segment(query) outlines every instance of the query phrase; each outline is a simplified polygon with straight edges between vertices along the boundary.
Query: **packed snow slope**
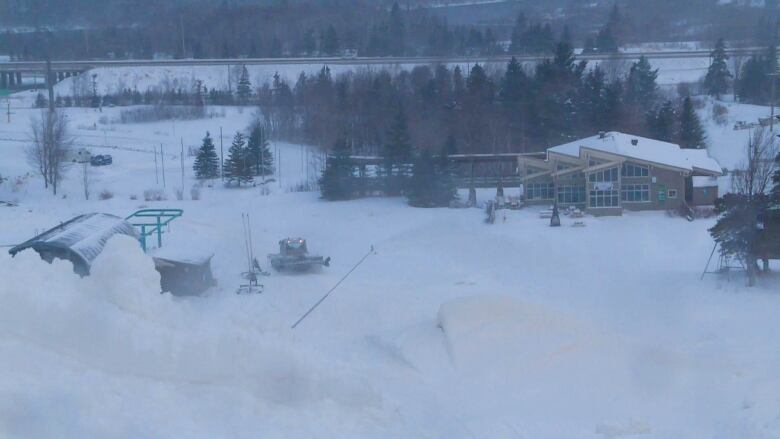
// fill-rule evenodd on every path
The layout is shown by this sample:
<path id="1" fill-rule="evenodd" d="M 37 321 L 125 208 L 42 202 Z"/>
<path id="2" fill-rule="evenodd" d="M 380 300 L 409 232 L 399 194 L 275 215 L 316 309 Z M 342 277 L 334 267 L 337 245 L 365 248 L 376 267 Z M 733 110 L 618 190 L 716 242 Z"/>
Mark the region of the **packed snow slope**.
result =
<path id="1" fill-rule="evenodd" d="M 78 142 L 109 146 L 115 164 L 93 170 L 94 192 L 110 191 L 114 198 L 84 200 L 77 167 L 71 170 L 59 196 L 50 196 L 36 176 L 20 177 L 27 171 L 22 140 L 31 110 L 18 109 L 13 123 L 2 128 L 0 173 L 11 178 L 0 187 L 0 200 L 16 201 L 17 207 L 0 207 L 0 245 L 14 244 L 75 215 L 95 211 L 124 216 L 141 207 L 179 207 L 185 211 L 164 236 L 164 246 L 183 252 L 207 250 L 214 253 L 213 268 L 219 285 L 202 297 L 178 298 L 159 293 L 159 279 L 151 261 L 129 237 L 114 237 L 94 264 L 91 277 L 79 278 L 64 261 L 48 264 L 29 251 L 15 257 L 0 254 L 0 437 L 173 437 L 600 438 L 772 438 L 780 436 L 780 352 L 774 348 L 780 331 L 780 276 L 761 277 L 757 288 L 747 289 L 741 276 L 699 278 L 713 245 L 707 230 L 713 220 L 684 221 L 656 211 L 605 218 L 585 217 L 585 228 L 575 228 L 567 217 L 560 228 L 550 228 L 535 209 L 501 212 L 496 225 L 485 225 L 480 209 L 415 209 L 392 197 L 325 203 L 314 193 L 287 190 L 307 178 L 300 145 L 274 144 L 282 159 L 282 184 L 272 183 L 266 196 L 260 188 L 226 189 L 216 181 L 204 186 L 197 201 L 190 196 L 192 157 L 185 157 L 184 197 L 177 201 L 175 191 L 182 188 L 177 143 L 196 144 L 205 131 L 230 133 L 246 126 L 251 114 L 226 108 L 224 117 L 188 122 L 167 123 L 101 126 L 97 121 L 118 109 L 68 111 Z M 305 236 L 312 251 L 333 257 L 332 267 L 304 275 L 273 274 L 261 280 L 267 289 L 261 295 L 235 295 L 246 265 L 240 213 L 250 213 L 256 255 L 274 252 L 279 238 Z M 289 328 L 374 245 L 375 252 L 295 330 Z M 145 150 L 161 142 L 166 144 L 167 184 L 156 183 L 154 157 Z M 143 201 L 146 189 L 160 189 L 167 201 Z"/>

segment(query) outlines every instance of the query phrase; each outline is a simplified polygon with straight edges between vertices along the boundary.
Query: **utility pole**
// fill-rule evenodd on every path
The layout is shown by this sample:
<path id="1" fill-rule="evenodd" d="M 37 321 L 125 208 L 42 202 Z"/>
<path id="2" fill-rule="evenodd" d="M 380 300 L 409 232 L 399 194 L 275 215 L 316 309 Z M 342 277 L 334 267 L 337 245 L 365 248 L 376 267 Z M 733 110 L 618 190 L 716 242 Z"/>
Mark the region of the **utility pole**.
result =
<path id="1" fill-rule="evenodd" d="M 164 148 L 162 143 L 161 145 L 160 153 L 161 161 L 161 167 L 163 183 L 163 186 L 165 189 L 166 185 L 165 173 L 164 158 Z"/>
<path id="2" fill-rule="evenodd" d="M 224 163 L 223 144 L 223 140 L 222 127 L 220 127 L 220 171 L 222 183 L 224 184 Z"/>
<path id="3" fill-rule="evenodd" d="M 183 137 L 179 139 L 181 139 L 181 153 L 180 157 L 181 175 L 181 183 L 182 193 L 184 190 L 184 176 L 185 172 L 184 161 L 184 150 Z"/>
<path id="4" fill-rule="evenodd" d="M 53 74 L 51 68 L 51 61 L 49 56 L 47 54 L 46 61 L 46 83 L 48 91 L 49 100 L 48 105 L 50 113 L 55 113 L 55 106 L 53 86 Z"/>
<path id="5" fill-rule="evenodd" d="M 260 158 L 260 166 L 261 176 L 263 187 L 265 184 L 265 171 L 266 173 L 264 162 L 264 153 L 265 145 L 261 145 L 260 152 L 261 157 Z"/>
<path id="6" fill-rule="evenodd" d="M 158 165 L 157 150 L 156 146 L 153 147 L 154 151 L 154 156 L 155 170 L 156 184 L 159 185 L 159 174 Z"/>
<path id="7" fill-rule="evenodd" d="M 769 74 L 772 82 L 771 93 L 771 107 L 770 128 L 770 132 L 774 132 L 775 109 L 776 86 L 777 74 L 778 73 Z"/>

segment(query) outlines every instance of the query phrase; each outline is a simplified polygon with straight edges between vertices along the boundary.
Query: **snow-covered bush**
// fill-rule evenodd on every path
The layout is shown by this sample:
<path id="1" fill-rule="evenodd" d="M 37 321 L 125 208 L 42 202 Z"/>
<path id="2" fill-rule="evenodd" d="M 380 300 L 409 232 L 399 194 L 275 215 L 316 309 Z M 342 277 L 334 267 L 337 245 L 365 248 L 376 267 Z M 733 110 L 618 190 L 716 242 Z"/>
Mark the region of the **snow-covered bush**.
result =
<path id="1" fill-rule="evenodd" d="M 180 188 L 175 190 L 175 194 L 176 200 L 180 201 L 183 200 L 183 189 Z"/>
<path id="2" fill-rule="evenodd" d="M 162 190 L 158 189 L 148 189 L 144 191 L 144 201 L 163 201 L 167 199 L 166 195 Z"/>
<path id="3" fill-rule="evenodd" d="M 113 192 L 110 191 L 106 189 L 103 189 L 99 194 L 99 199 L 102 200 L 107 200 L 113 198 L 114 196 Z"/>
<path id="4" fill-rule="evenodd" d="M 200 200 L 200 186 L 198 185 L 193 185 L 190 190 L 190 195 L 192 200 L 196 200 L 194 201 Z"/>
<path id="5" fill-rule="evenodd" d="M 728 108 L 720 103 L 715 103 L 712 108 L 712 118 L 715 123 L 722 126 L 727 124 L 728 120 Z"/>
<path id="6" fill-rule="evenodd" d="M 134 108 L 124 109 L 120 111 L 120 117 L 115 121 L 124 124 L 133 123 L 143 123 L 175 119 L 184 120 L 188 120 L 201 119 L 207 117 L 205 107 L 201 106 L 181 106 L 156 105 L 152 106 L 145 106 Z"/>

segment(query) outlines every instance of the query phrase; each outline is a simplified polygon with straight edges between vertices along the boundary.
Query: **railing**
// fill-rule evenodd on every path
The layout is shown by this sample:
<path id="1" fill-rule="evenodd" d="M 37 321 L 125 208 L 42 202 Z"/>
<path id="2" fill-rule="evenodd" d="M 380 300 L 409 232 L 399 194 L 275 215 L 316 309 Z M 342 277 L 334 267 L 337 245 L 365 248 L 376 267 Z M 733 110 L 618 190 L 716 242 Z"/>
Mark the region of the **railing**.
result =
<path id="1" fill-rule="evenodd" d="M 147 251 L 147 236 L 157 235 L 157 247 L 162 247 L 162 239 L 163 227 L 168 225 L 177 218 L 183 215 L 183 209 L 142 209 L 130 215 L 126 219 L 130 224 L 139 229 L 140 235 L 139 239 L 142 247 L 145 252 Z"/>

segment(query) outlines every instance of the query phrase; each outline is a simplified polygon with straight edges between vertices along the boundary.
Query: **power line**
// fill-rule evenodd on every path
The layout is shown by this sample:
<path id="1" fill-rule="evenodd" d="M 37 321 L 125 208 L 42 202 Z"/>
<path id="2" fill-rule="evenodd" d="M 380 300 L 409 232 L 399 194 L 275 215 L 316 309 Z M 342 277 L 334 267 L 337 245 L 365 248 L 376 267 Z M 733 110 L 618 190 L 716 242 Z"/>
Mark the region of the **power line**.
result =
<path id="1" fill-rule="evenodd" d="M 343 276 L 336 284 L 303 315 L 291 326 L 291 329 L 294 329 L 310 314 L 323 302 L 324 302 L 331 293 L 349 276 L 371 255 L 375 254 L 374 246 L 372 245 L 368 253 Z"/>

